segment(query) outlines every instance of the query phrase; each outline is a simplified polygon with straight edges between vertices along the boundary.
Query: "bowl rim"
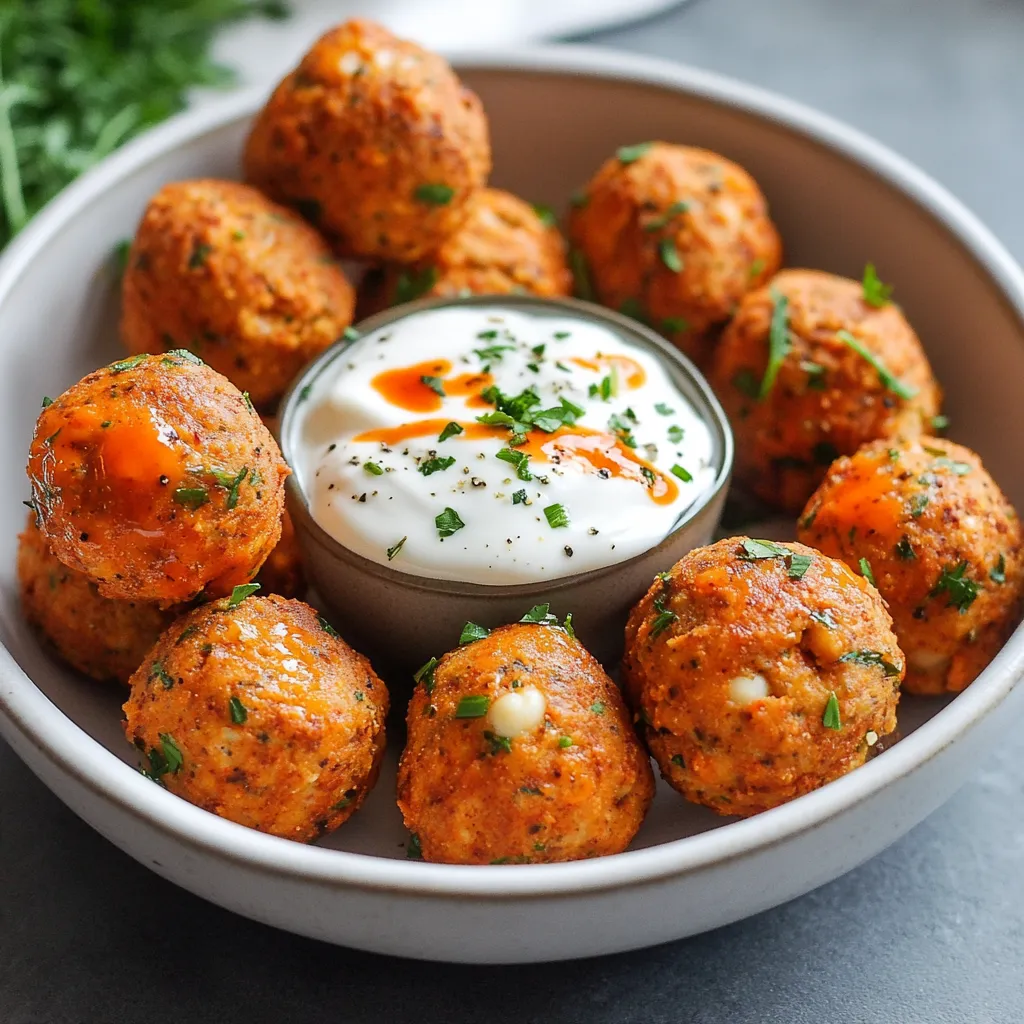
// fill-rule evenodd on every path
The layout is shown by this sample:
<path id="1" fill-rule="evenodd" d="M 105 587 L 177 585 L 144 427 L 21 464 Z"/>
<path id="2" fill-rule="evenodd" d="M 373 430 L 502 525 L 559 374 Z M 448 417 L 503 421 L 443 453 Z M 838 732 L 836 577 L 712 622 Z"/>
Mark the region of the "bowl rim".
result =
<path id="1" fill-rule="evenodd" d="M 183 846 L 247 870 L 342 890 L 349 888 L 444 900 L 550 898 L 645 885 L 723 865 L 784 843 L 842 815 L 940 754 L 1004 702 L 1024 670 L 1024 630 L 1021 626 L 972 685 L 883 756 L 809 794 L 759 815 L 652 847 L 588 861 L 509 867 L 440 865 L 390 859 L 299 844 L 244 828 L 192 805 L 155 786 L 73 722 L 36 687 L 5 648 L 0 648 L 0 710 L 9 736 L 36 751 L 56 773 L 87 789 L 94 797 Z M 836 119 L 790 99 L 718 74 L 664 60 L 587 47 L 551 45 L 448 55 L 459 71 L 583 76 L 681 92 L 763 120 L 828 149 L 875 175 L 931 216 L 968 253 L 1024 325 L 1024 273 L 1007 250 L 971 211 L 935 180 L 889 148 Z M 0 256 L 0 307 L 29 264 L 58 236 L 65 222 L 127 175 L 203 135 L 222 130 L 255 113 L 268 90 L 257 87 L 179 115 L 126 145 L 57 196 Z"/>
<path id="2" fill-rule="evenodd" d="M 322 550 L 356 571 L 381 578 L 406 589 L 447 596 L 467 597 L 481 600 L 509 598 L 526 601 L 540 592 L 547 594 L 599 580 L 651 558 L 671 544 L 680 532 L 695 524 L 728 484 L 733 469 L 734 439 L 728 419 L 705 376 L 686 355 L 648 327 L 616 311 L 574 298 L 512 294 L 430 297 L 391 307 L 352 325 L 361 337 L 411 316 L 440 309 L 503 306 L 510 309 L 558 311 L 612 327 L 620 336 L 630 335 L 633 342 L 664 364 L 678 391 L 704 417 L 716 449 L 715 477 L 678 516 L 669 532 L 659 542 L 630 557 L 595 568 L 571 572 L 546 580 L 496 585 L 430 577 L 409 572 L 373 560 L 350 549 L 325 530 L 314 517 L 296 469 L 286 480 L 286 490 L 293 502 L 297 502 L 302 514 L 293 517 L 297 530 L 310 530 Z M 286 462 L 291 466 L 292 433 L 301 425 L 302 393 L 359 338 L 342 338 L 331 345 L 303 369 L 287 390 L 279 407 L 278 441 Z"/>

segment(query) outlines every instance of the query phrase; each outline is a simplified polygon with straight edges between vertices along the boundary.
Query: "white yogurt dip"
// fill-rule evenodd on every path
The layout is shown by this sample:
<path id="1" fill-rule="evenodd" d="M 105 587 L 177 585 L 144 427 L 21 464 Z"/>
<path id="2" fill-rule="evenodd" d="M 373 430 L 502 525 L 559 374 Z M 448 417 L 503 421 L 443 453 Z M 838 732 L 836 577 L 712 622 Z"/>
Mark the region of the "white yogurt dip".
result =
<path id="1" fill-rule="evenodd" d="M 294 471 L 318 525 L 349 549 L 375 562 L 424 577 L 494 585 L 538 582 L 621 562 L 658 544 L 715 479 L 712 432 L 687 398 L 678 390 L 656 356 L 601 324 L 571 316 L 554 316 L 504 309 L 497 300 L 493 306 L 452 307 L 416 313 L 357 340 L 300 393 L 291 428 Z"/>

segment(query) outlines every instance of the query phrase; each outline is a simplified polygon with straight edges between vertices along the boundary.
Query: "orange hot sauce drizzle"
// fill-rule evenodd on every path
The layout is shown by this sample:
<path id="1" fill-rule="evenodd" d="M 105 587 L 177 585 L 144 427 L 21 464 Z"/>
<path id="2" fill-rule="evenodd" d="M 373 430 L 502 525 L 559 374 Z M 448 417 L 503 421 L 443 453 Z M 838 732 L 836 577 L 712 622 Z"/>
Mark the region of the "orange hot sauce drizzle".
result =
<path id="1" fill-rule="evenodd" d="M 614 370 L 619 380 L 632 390 L 639 388 L 646 382 L 646 374 L 642 366 L 630 357 L 621 355 L 604 355 L 599 353 L 592 360 L 579 357 L 571 357 L 570 361 L 583 368 L 598 373 Z"/>
<path id="2" fill-rule="evenodd" d="M 484 373 L 466 373 L 450 378 L 446 376 L 453 369 L 450 360 L 439 359 L 382 372 L 372 379 L 371 385 L 389 404 L 410 412 L 427 413 L 439 411 L 442 407 L 442 397 L 422 380 L 425 376 L 442 379 L 445 395 L 453 397 L 473 396 L 467 404 L 476 404 L 480 392 L 492 383 L 492 375 Z"/>

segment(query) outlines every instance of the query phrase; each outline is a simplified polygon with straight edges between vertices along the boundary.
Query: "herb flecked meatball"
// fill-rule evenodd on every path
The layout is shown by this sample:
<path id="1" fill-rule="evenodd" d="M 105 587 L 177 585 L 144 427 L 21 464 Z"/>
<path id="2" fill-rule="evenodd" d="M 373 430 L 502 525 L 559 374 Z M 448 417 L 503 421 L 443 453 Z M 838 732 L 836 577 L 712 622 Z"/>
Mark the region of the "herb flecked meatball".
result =
<path id="1" fill-rule="evenodd" d="M 916 436 L 927 429 L 940 408 L 941 394 L 920 341 L 899 308 L 876 290 L 852 280 L 817 271 L 787 269 L 776 276 L 769 286 L 748 294 L 717 345 L 709 378 L 729 417 L 736 439 L 736 479 L 763 500 L 795 514 L 800 510 L 835 458 L 855 451 L 862 444 L 879 438 Z"/>
<path id="2" fill-rule="evenodd" d="M 93 372 L 44 407 L 37 420 L 27 467 L 40 526 L 55 555 L 66 565 L 90 576 L 104 597 L 175 604 L 204 593 L 216 597 L 253 578 L 280 537 L 286 468 L 277 445 L 247 400 L 231 383 L 185 351 L 159 356 L 134 356 Z"/>
<path id="3" fill-rule="evenodd" d="M 406 823 L 427 861 L 473 864 L 565 861 L 622 852 L 638 831 L 653 795 L 653 776 L 618 689 L 590 654 L 572 637 L 554 625 L 521 623 L 500 628 L 443 656 L 423 668 L 407 714 L 408 740 L 399 768 L 398 799 Z"/>
<path id="4" fill-rule="evenodd" d="M 244 162 L 247 180 L 276 200 L 292 206 L 319 227 L 340 255 L 411 262 L 437 248 L 465 219 L 469 197 L 485 183 L 492 164 L 487 124 L 479 99 L 463 85 L 443 59 L 369 21 L 352 20 L 326 33 L 279 85 L 256 120 L 246 146 Z"/>
<path id="5" fill-rule="evenodd" d="M 131 679 L 131 696 L 124 706 L 126 737 L 144 754 L 144 772 L 180 797 L 234 822 L 292 840 L 307 841 L 334 830 L 356 811 L 376 780 L 385 744 L 385 722 L 389 700 L 387 690 L 364 657 L 352 650 L 316 611 L 303 603 L 278 597 L 243 597 L 248 588 L 240 588 L 232 596 L 196 609 L 167 630 Z"/>
<path id="6" fill-rule="evenodd" d="M 569 228 L 578 293 L 652 325 L 698 362 L 704 362 L 719 330 L 745 294 L 771 277 L 781 265 L 781 242 L 758 184 L 742 167 L 711 151 L 660 142 L 621 147 L 574 199 Z"/>
<path id="7" fill-rule="evenodd" d="M 130 353 L 158 353 L 181 347 L 196 351 L 212 368 L 225 375 L 259 407 L 273 407 L 305 364 L 342 336 L 354 316 L 354 291 L 322 238 L 298 217 L 247 186 L 228 181 L 198 180 L 165 185 L 150 202 L 133 241 L 122 280 L 121 336 Z"/>
<path id="8" fill-rule="evenodd" d="M 668 572 L 660 575 L 632 612 L 626 628 L 625 687 L 664 778 L 687 799 L 728 815 L 752 815 L 807 793 L 863 764 L 871 747 L 896 727 L 896 709 L 904 664 L 884 603 L 876 590 L 841 563 L 807 547 L 736 537 L 691 551 Z"/>
<path id="9" fill-rule="evenodd" d="M 1024 581 L 1020 523 L 1013 508 L 972 451 L 945 440 L 925 437 L 902 443 L 877 442 L 835 462 L 808 504 L 800 523 L 800 539 L 872 576 L 891 611 L 900 645 L 908 660 L 904 689 L 911 693 L 928 694 L 962 690 L 986 667 L 1020 620 Z"/>

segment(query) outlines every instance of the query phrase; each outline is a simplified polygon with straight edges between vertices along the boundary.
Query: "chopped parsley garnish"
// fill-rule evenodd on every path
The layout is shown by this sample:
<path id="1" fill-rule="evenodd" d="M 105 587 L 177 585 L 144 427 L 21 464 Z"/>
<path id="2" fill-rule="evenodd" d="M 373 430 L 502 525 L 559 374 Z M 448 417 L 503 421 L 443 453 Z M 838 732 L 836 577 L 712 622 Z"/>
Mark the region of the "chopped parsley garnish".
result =
<path id="1" fill-rule="evenodd" d="M 651 637 L 656 637 L 662 632 L 672 623 L 678 620 L 678 615 L 673 611 L 665 607 L 666 595 L 661 595 L 653 601 L 654 608 L 657 613 L 651 623 L 650 633 Z"/>
<path id="2" fill-rule="evenodd" d="M 466 525 L 461 519 L 458 513 L 450 507 L 445 507 L 442 513 L 438 514 L 435 518 L 435 523 L 438 533 L 441 538 L 446 538 L 451 536 Z"/>
<path id="3" fill-rule="evenodd" d="M 516 468 L 516 472 L 519 479 L 525 481 L 530 481 L 532 478 L 532 474 L 528 468 L 529 458 L 528 454 L 509 448 L 503 448 L 496 453 L 496 458 L 511 464 Z"/>
<path id="4" fill-rule="evenodd" d="M 520 489 L 513 493 L 512 498 L 512 502 L 514 505 L 527 503 L 527 493 L 525 489 Z"/>
<path id="5" fill-rule="evenodd" d="M 163 755 L 167 769 L 171 774 L 177 774 L 181 769 L 183 765 L 183 756 L 180 749 L 171 735 L 167 733 L 159 733 L 159 737 Z"/>
<path id="6" fill-rule="evenodd" d="M 298 401 L 303 402 L 308 399 L 312 391 L 313 386 L 312 383 L 308 383 L 301 388 L 298 394 Z"/>
<path id="7" fill-rule="evenodd" d="M 462 646 L 487 637 L 491 633 L 488 628 L 472 622 L 467 621 L 462 628 L 458 645 Z"/>
<path id="8" fill-rule="evenodd" d="M 617 378 L 613 375 L 607 375 L 601 379 L 599 384 L 590 384 L 588 391 L 590 397 L 599 397 L 604 401 L 608 401 L 612 397 L 617 395 Z"/>
<path id="9" fill-rule="evenodd" d="M 949 417 L 943 414 L 939 414 L 931 417 L 930 424 L 931 428 L 937 432 L 943 431 L 949 427 L 950 423 Z"/>
<path id="10" fill-rule="evenodd" d="M 148 680 L 159 679 L 165 689 L 172 689 L 175 684 L 174 678 L 168 673 L 161 661 L 153 661 Z"/>
<path id="11" fill-rule="evenodd" d="M 229 700 L 229 710 L 231 721 L 235 724 L 244 724 L 248 716 L 247 710 L 238 697 L 232 696 Z"/>
<path id="12" fill-rule="evenodd" d="M 612 414 L 609 419 L 608 424 L 609 428 L 624 445 L 631 448 L 637 448 L 637 443 L 632 431 L 632 427 L 627 415 Z"/>
<path id="13" fill-rule="evenodd" d="M 962 615 L 973 603 L 982 589 L 982 585 L 965 575 L 969 563 L 965 560 L 959 563 L 956 567 L 944 569 L 930 592 L 929 596 L 934 597 L 945 592 L 949 607 L 956 607 Z"/>
<path id="14" fill-rule="evenodd" d="M 738 557 L 744 560 L 753 561 L 767 559 L 789 557 L 792 553 L 788 548 L 770 541 L 747 538 L 741 543 L 742 550 Z"/>
<path id="15" fill-rule="evenodd" d="M 478 349 L 474 349 L 474 354 L 478 356 L 482 361 L 488 362 L 499 361 L 503 359 L 505 351 L 515 351 L 515 346 L 509 345 L 497 344 Z"/>
<path id="16" fill-rule="evenodd" d="M 758 390 L 758 398 L 763 401 L 771 391 L 783 362 L 790 350 L 788 319 L 788 298 L 773 288 L 771 294 L 773 309 L 770 324 L 768 362 Z"/>
<path id="17" fill-rule="evenodd" d="M 415 684 L 423 683 L 427 693 L 429 694 L 433 691 L 435 671 L 438 664 L 438 658 L 432 657 L 414 673 L 413 677 Z"/>
<path id="18" fill-rule="evenodd" d="M 182 644 L 187 638 L 198 632 L 198 628 L 195 624 L 185 627 L 179 635 L 176 641 L 175 646 Z"/>
<path id="19" fill-rule="evenodd" d="M 766 264 L 764 259 L 758 257 L 753 260 L 748 271 L 748 279 L 753 280 L 759 277 L 765 269 Z"/>
<path id="20" fill-rule="evenodd" d="M 686 212 L 689 208 L 689 204 L 685 201 L 680 200 L 672 203 L 663 214 L 649 220 L 644 226 L 644 231 L 653 232 L 662 229 L 671 221 L 676 217 Z"/>
<path id="21" fill-rule="evenodd" d="M 489 730 L 485 730 L 483 735 L 485 740 L 490 744 L 490 748 L 489 752 L 491 756 L 496 756 L 501 753 L 512 753 L 512 741 L 511 737 L 499 735 Z"/>
<path id="22" fill-rule="evenodd" d="M 363 469 L 367 474 L 377 476 L 383 475 L 385 471 L 381 465 L 368 460 L 368 461 L 363 464 Z"/>
<path id="23" fill-rule="evenodd" d="M 883 308 L 889 301 L 894 288 L 883 283 L 877 275 L 875 266 L 871 263 L 867 263 L 864 270 L 862 280 L 862 293 L 864 301 L 869 305 L 876 308 Z"/>
<path id="24" fill-rule="evenodd" d="M 590 706 L 590 711 L 599 715 L 604 715 L 607 706 L 601 701 L 597 701 Z"/>
<path id="25" fill-rule="evenodd" d="M 918 518 L 922 515 L 931 500 L 927 494 L 919 494 L 914 496 L 911 503 L 911 514 L 912 518 Z"/>
<path id="26" fill-rule="evenodd" d="M 1006 583 L 1005 568 L 1005 556 L 1000 554 L 997 564 L 989 573 L 989 578 L 994 582 L 1000 585 Z"/>
<path id="27" fill-rule="evenodd" d="M 146 354 L 140 354 L 115 362 L 108 367 L 111 375 L 116 375 L 127 371 L 136 366 L 147 358 Z"/>
<path id="28" fill-rule="evenodd" d="M 689 323 L 685 318 L 676 316 L 665 317 L 661 321 L 661 327 L 662 333 L 671 334 L 681 333 L 689 330 Z"/>
<path id="29" fill-rule="evenodd" d="M 197 269 L 204 266 L 208 257 L 213 250 L 213 247 L 205 243 L 196 243 L 193 248 L 188 263 L 188 269 Z"/>
<path id="30" fill-rule="evenodd" d="M 675 765 L 681 769 L 685 769 L 685 763 L 683 758 L 681 754 L 676 754 L 671 757 L 670 762 Z"/>
<path id="31" fill-rule="evenodd" d="M 45 395 L 42 400 L 41 407 L 46 408 L 52 404 L 53 404 L 53 399 Z"/>
<path id="32" fill-rule="evenodd" d="M 858 562 L 861 574 L 871 585 L 877 589 L 877 585 L 870 563 L 867 558 L 861 557 Z"/>
<path id="33" fill-rule="evenodd" d="M 551 228 L 557 226 L 557 217 L 553 209 L 549 206 L 545 204 L 533 204 L 533 209 L 538 218 L 545 227 Z"/>
<path id="34" fill-rule="evenodd" d="M 895 552 L 898 557 L 903 560 L 912 560 L 916 558 L 916 553 L 908 537 L 904 534 L 900 539 L 895 546 Z"/>
<path id="35" fill-rule="evenodd" d="M 673 425 L 668 428 L 667 435 L 669 441 L 674 444 L 678 444 L 682 442 L 685 432 L 682 428 L 677 425 Z"/>
<path id="36" fill-rule="evenodd" d="M 885 366 L 883 362 L 868 349 L 862 342 L 847 331 L 841 329 L 836 332 L 836 337 L 859 355 L 873 367 L 877 373 L 880 381 L 885 388 L 905 400 L 911 399 L 919 392 L 916 387 L 906 384 L 893 375 Z"/>
<path id="37" fill-rule="evenodd" d="M 826 370 L 824 366 L 809 360 L 802 360 L 799 367 L 808 375 L 807 387 L 813 390 L 825 390 L 826 386 Z"/>
<path id="38" fill-rule="evenodd" d="M 248 391 L 242 391 L 242 397 L 244 402 L 247 408 L 250 412 L 255 413 L 255 408 L 251 400 L 250 395 Z"/>
<path id="39" fill-rule="evenodd" d="M 973 467 L 968 463 L 947 458 L 944 454 L 934 460 L 933 467 L 939 469 L 948 469 L 956 475 L 961 476 L 967 475 L 971 472 Z M 925 449 L 933 452 L 937 450 L 934 449 Z"/>
<path id="40" fill-rule="evenodd" d="M 418 470 L 422 475 L 427 476 L 431 475 L 436 472 L 443 471 L 455 464 L 456 460 L 454 456 L 448 456 L 446 457 L 436 457 L 425 460 L 419 465 Z"/>
<path id="41" fill-rule="evenodd" d="M 171 495 L 174 502 L 192 511 L 196 510 L 209 501 L 209 495 L 206 487 L 199 486 L 195 487 L 177 487 Z"/>
<path id="42" fill-rule="evenodd" d="M 732 379 L 732 383 L 735 388 L 747 397 L 754 399 L 759 398 L 761 385 L 754 371 L 749 368 L 743 368 L 736 372 Z"/>
<path id="43" fill-rule="evenodd" d="M 457 706 L 455 713 L 455 719 L 470 719 L 483 717 L 487 712 L 490 702 L 490 696 L 477 694 L 462 696 Z"/>
<path id="44" fill-rule="evenodd" d="M 649 141 L 617 148 L 616 155 L 620 163 L 624 165 L 628 165 L 635 162 L 643 157 L 653 147 L 653 143 Z"/>
<path id="45" fill-rule="evenodd" d="M 418 201 L 428 205 L 440 206 L 447 205 L 455 195 L 455 189 L 443 183 L 426 183 L 418 186 L 414 191 L 414 198 Z"/>
<path id="46" fill-rule="evenodd" d="M 594 295 L 591 282 L 589 268 L 585 257 L 581 250 L 574 248 L 569 251 L 569 263 L 574 282 L 574 292 L 577 298 L 592 302 Z"/>
<path id="47" fill-rule="evenodd" d="M 654 408 L 657 413 L 664 416 L 672 415 L 675 410 L 664 402 L 660 402 L 655 404 Z"/>
<path id="48" fill-rule="evenodd" d="M 420 840 L 416 833 L 411 833 L 406 848 L 406 858 L 412 860 L 423 860 L 422 850 Z"/>
<path id="49" fill-rule="evenodd" d="M 403 536 L 396 544 L 386 549 L 386 554 L 388 561 L 392 561 L 402 549 L 407 540 L 407 536 Z"/>
<path id="50" fill-rule="evenodd" d="M 788 576 L 794 579 L 802 579 L 810 567 L 813 561 L 813 557 L 809 555 L 799 554 L 792 554 L 789 561 Z"/>
<path id="51" fill-rule="evenodd" d="M 437 376 L 424 375 L 419 378 L 422 383 L 440 397 L 446 397 L 443 379 Z"/>
<path id="52" fill-rule="evenodd" d="M 340 339 L 348 342 L 352 342 L 359 339 L 361 337 L 360 332 L 351 326 L 347 326 L 343 331 Z"/>
<path id="53" fill-rule="evenodd" d="M 234 586 L 231 594 L 228 600 L 227 608 L 230 610 L 236 607 L 246 599 L 260 589 L 260 583 L 248 583 Z"/>
<path id="54" fill-rule="evenodd" d="M 693 477 L 691 473 L 682 466 L 678 464 L 674 464 L 671 469 L 672 474 L 684 482 L 688 483 L 693 481 Z"/>
<path id="55" fill-rule="evenodd" d="M 822 612 L 813 611 L 809 614 L 811 619 L 828 629 L 833 630 L 839 627 L 829 611 Z"/>
<path id="56" fill-rule="evenodd" d="M 334 637 L 339 637 L 340 635 L 330 622 L 322 615 L 317 615 L 318 623 L 323 631 Z"/>
<path id="57" fill-rule="evenodd" d="M 901 670 L 898 666 L 886 659 L 882 653 L 878 651 L 861 649 L 847 652 L 837 660 L 842 663 L 851 663 L 869 667 L 874 666 L 881 667 L 887 677 L 899 676 Z"/>
<path id="58" fill-rule="evenodd" d="M 527 623 L 553 625 L 557 625 L 557 617 L 550 612 L 550 604 L 546 603 L 534 606 L 520 619 L 520 623 Z"/>
<path id="59" fill-rule="evenodd" d="M 453 436 L 455 436 L 464 432 L 464 428 L 456 422 L 450 421 L 442 430 L 438 438 L 438 443 L 443 442 Z"/>
<path id="60" fill-rule="evenodd" d="M 670 238 L 665 238 L 660 241 L 658 248 L 660 258 L 665 267 L 674 273 L 680 273 L 684 266 L 683 261 L 679 253 L 674 240 Z"/>
<path id="61" fill-rule="evenodd" d="M 840 708 L 837 696 L 834 691 L 831 691 L 828 698 L 822 717 L 822 722 L 825 728 L 838 731 L 842 728 L 840 712 Z"/>
<path id="62" fill-rule="evenodd" d="M 573 615 L 571 612 L 566 614 L 566 616 L 561 628 L 563 629 L 570 638 L 575 639 L 576 636 L 573 624 Z"/>
<path id="63" fill-rule="evenodd" d="M 559 747 L 564 749 L 573 746 L 573 741 L 572 737 L 568 736 L 560 736 L 558 743 Z"/>
<path id="64" fill-rule="evenodd" d="M 409 302 L 421 297 L 432 289 L 436 283 L 438 275 L 436 268 L 429 266 L 418 271 L 414 270 L 403 271 L 399 276 L 396 283 L 395 293 L 396 303 L 402 303 Z"/>
<path id="65" fill-rule="evenodd" d="M 568 527 L 570 523 L 570 518 L 563 505 L 556 503 L 542 509 L 546 519 L 551 528 L 559 528 Z"/>

